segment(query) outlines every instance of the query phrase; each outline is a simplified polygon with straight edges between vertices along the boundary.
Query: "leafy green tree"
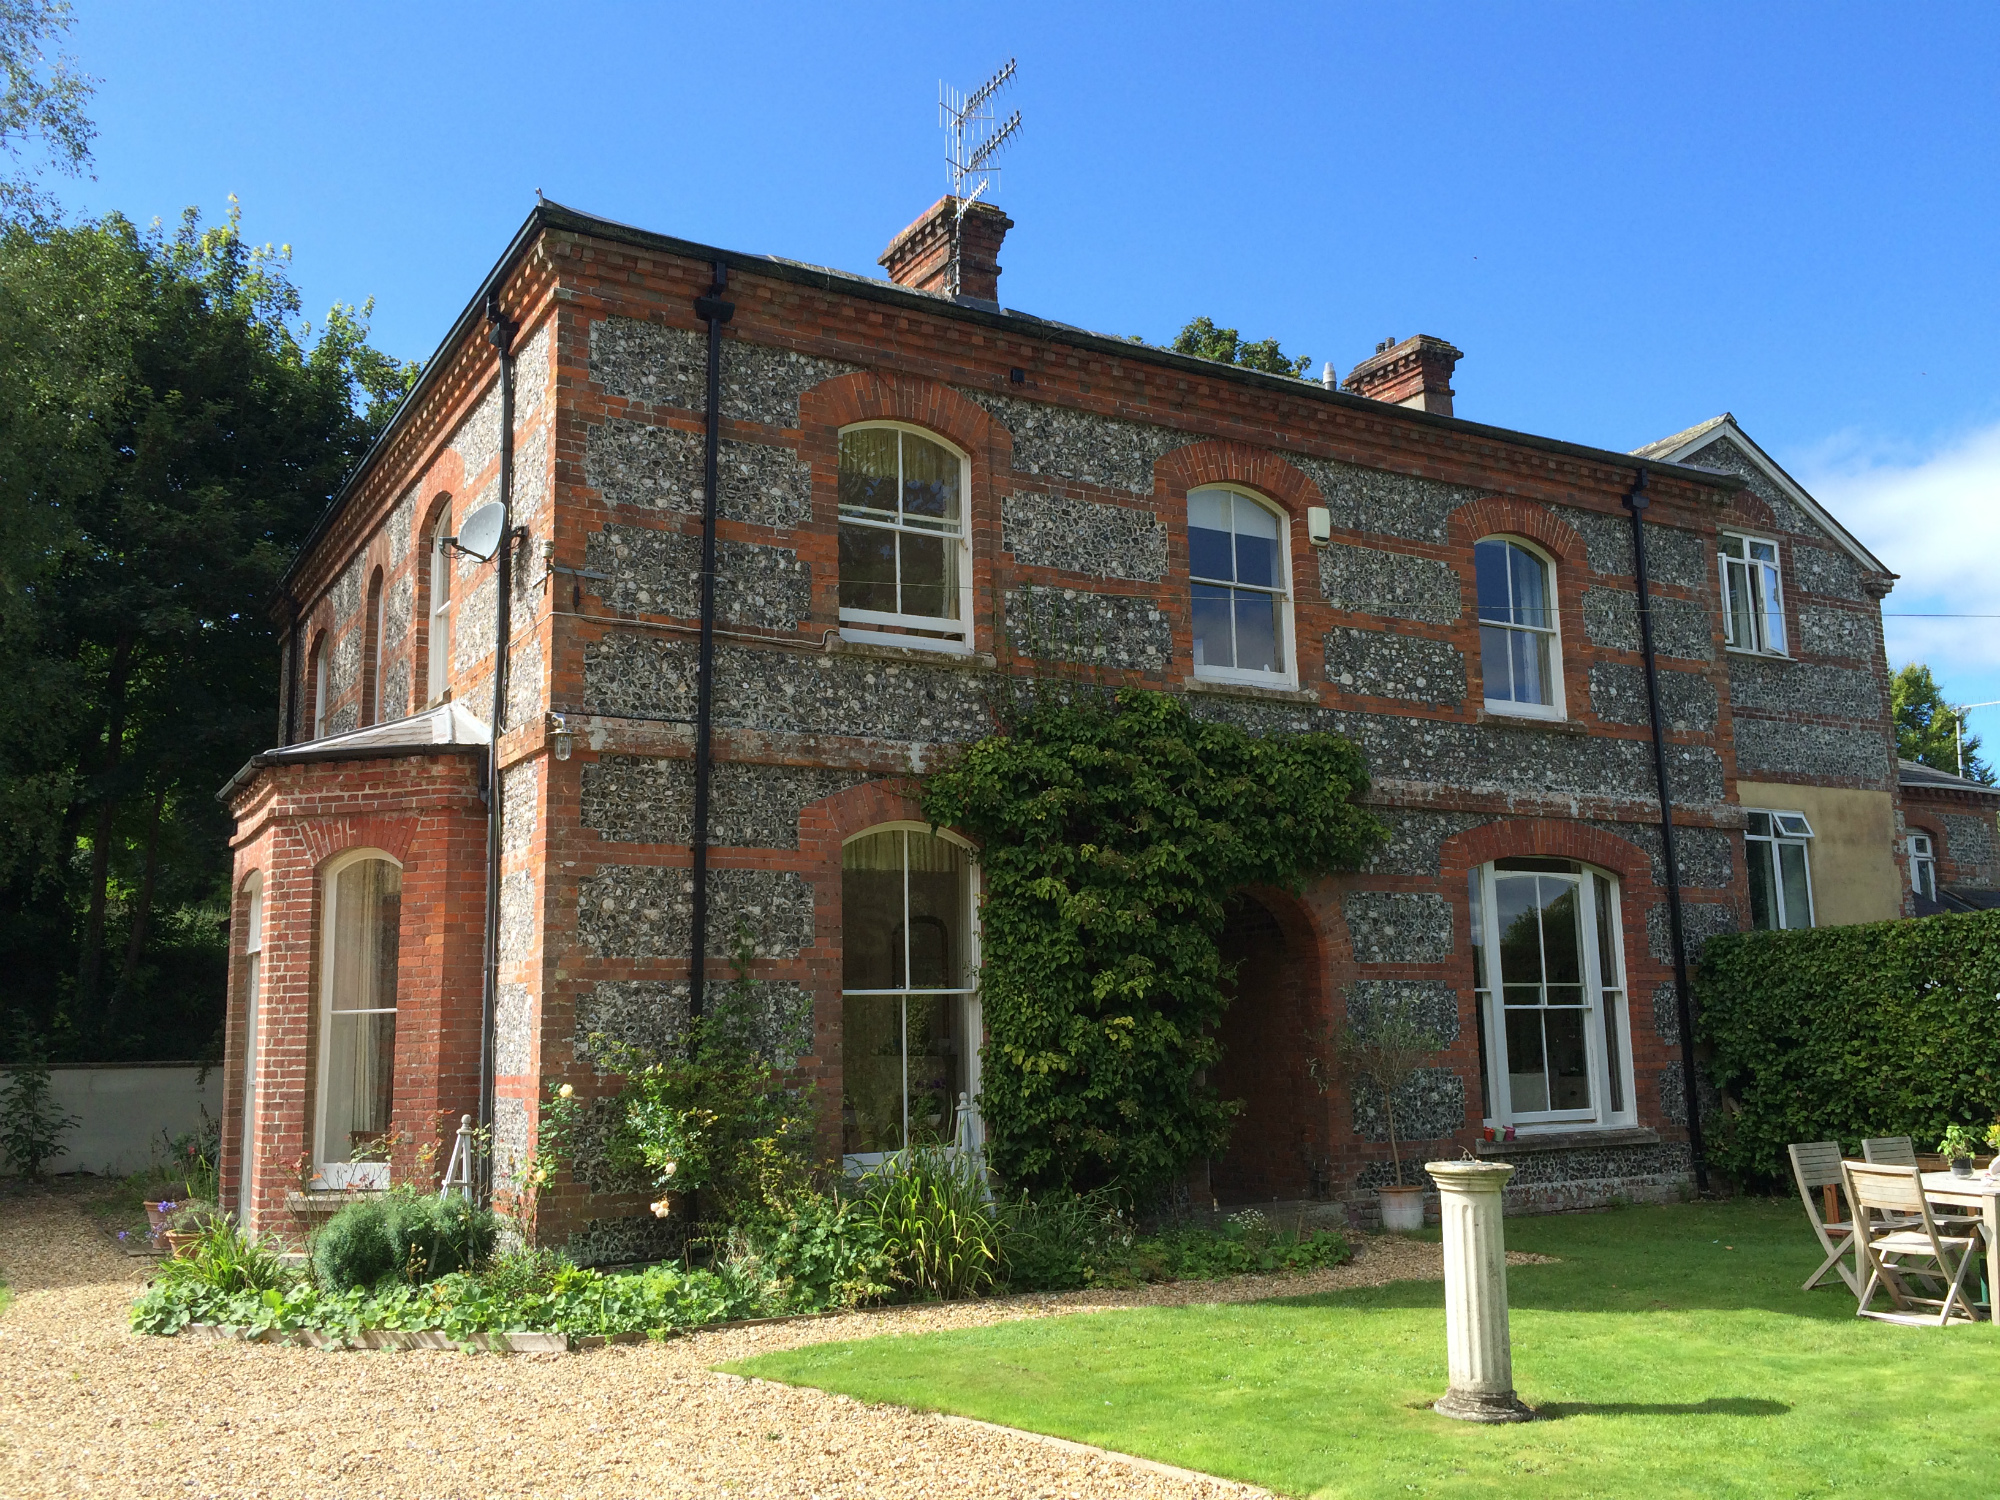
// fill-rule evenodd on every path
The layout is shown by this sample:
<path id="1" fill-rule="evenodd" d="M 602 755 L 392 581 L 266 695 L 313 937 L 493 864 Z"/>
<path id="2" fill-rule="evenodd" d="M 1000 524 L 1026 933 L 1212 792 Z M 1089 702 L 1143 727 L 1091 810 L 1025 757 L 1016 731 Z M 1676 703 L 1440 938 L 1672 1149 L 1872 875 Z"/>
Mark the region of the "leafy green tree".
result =
<path id="1" fill-rule="evenodd" d="M 11 836 L 0 842 L 0 987 L 71 1055 L 133 1055 L 204 1048 L 215 1029 L 222 994 L 221 921 L 227 909 L 226 819 L 212 793 L 246 757 L 276 738 L 277 648 L 269 612 L 277 581 L 301 539 L 393 410 L 415 372 L 368 345 L 366 308 L 336 307 L 319 330 L 302 320 L 286 252 L 246 245 L 234 206 L 226 222 L 205 227 L 191 209 L 176 229 L 142 231 L 118 215 L 72 227 L 37 218 L 0 227 L 0 665 L 0 810 Z"/>
<path id="2" fill-rule="evenodd" d="M 40 142 L 53 169 L 74 178 L 87 166 L 94 128 L 82 112 L 94 84 L 67 55 L 49 53 L 74 23 L 68 0 L 0 0 L 0 103 L 0 149 L 14 164 L 12 172 L 0 178 L 0 220 L 47 219 L 55 206 L 39 185 L 42 165 L 24 159 L 30 142 Z"/>
<path id="3" fill-rule="evenodd" d="M 1350 742 L 1330 734 L 1252 736 L 1237 726 L 1196 720 L 1177 697 L 1127 689 L 1110 698 L 1080 689 L 1041 695 L 1011 715 L 1007 732 L 984 739 L 928 778 L 923 801 L 927 817 L 970 833 L 982 842 L 982 1001 L 989 1040 L 982 1068 L 982 1098 L 993 1161 L 1012 1184 L 1033 1189 L 1112 1187 L 1135 1201 L 1152 1197 L 1192 1161 L 1222 1148 L 1238 1107 L 1202 1079 L 1221 1054 L 1214 1033 L 1227 1008 L 1229 975 L 1218 950 L 1227 900 L 1248 885 L 1300 888 L 1310 878 L 1359 862 L 1384 834 L 1379 824 L 1353 801 L 1368 785 L 1361 754 Z"/>
<path id="4" fill-rule="evenodd" d="M 1895 673 L 1890 686 L 1898 756 L 1947 772 L 1958 773 L 1960 713 L 1945 698 L 1930 669 L 1923 663 L 1910 663 Z M 1996 784 L 1995 771 L 1976 755 L 1982 744 L 1981 737 L 1968 732 L 1963 737 L 1964 775 L 1984 785 Z"/>
<path id="5" fill-rule="evenodd" d="M 1183 327 L 1170 347 L 1175 352 L 1279 375 L 1302 377 L 1311 366 L 1309 356 L 1286 357 L 1275 338 L 1246 342 L 1234 328 L 1218 328 L 1210 318 L 1196 317 Z"/>

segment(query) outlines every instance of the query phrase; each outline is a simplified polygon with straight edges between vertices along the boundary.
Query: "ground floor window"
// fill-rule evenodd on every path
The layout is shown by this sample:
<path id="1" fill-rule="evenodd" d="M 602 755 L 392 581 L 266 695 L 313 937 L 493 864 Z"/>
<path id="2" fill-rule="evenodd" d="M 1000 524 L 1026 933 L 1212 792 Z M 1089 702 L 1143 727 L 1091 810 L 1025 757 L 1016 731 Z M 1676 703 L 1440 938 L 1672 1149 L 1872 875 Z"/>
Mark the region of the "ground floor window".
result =
<path id="1" fill-rule="evenodd" d="M 1909 837 L 1911 883 L 1914 891 L 1929 900 L 1936 901 L 1936 865 L 1933 840 L 1929 833 L 1912 832 Z"/>
<path id="2" fill-rule="evenodd" d="M 1475 976 L 1488 1123 L 1530 1126 L 1614 1125 L 1632 1121 L 1629 1024 L 1618 881 L 1614 876 L 1579 863 L 1547 858 L 1502 859 L 1470 873 L 1470 892 Z"/>
<path id="3" fill-rule="evenodd" d="M 253 874 L 246 884 L 245 896 L 247 907 L 244 983 L 243 1112 L 241 1138 L 241 1172 L 239 1186 L 239 1218 L 247 1216 L 252 1205 L 256 1175 L 256 1100 L 258 1065 L 260 979 L 263 930 L 263 891 L 261 874 Z"/>
<path id="4" fill-rule="evenodd" d="M 851 1165 L 865 1165 L 913 1145 L 950 1142 L 958 1098 L 977 1095 L 980 1035 L 973 914 L 973 859 L 965 845 L 915 825 L 873 830 L 848 842 L 843 851 L 843 1007 L 842 1096 L 843 1151 Z"/>
<path id="5" fill-rule="evenodd" d="M 1746 813 L 1746 848 L 1753 926 L 1758 929 L 1808 928 L 1814 925 L 1808 849 L 1814 834 L 1805 816 L 1799 812 L 1751 810 Z"/>
<path id="6" fill-rule="evenodd" d="M 325 875 L 322 950 L 323 999 L 316 1164 L 327 1187 L 387 1186 L 388 1166 L 380 1155 L 392 1125 L 401 870 L 388 856 L 365 853 L 342 860 Z"/>

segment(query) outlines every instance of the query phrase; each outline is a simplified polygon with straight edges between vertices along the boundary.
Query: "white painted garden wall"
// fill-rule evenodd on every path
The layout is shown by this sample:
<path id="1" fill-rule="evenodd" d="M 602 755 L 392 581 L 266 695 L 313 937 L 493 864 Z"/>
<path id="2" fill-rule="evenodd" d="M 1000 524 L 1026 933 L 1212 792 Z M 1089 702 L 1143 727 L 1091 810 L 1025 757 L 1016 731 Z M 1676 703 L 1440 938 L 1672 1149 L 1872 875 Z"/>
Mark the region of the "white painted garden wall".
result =
<path id="1" fill-rule="evenodd" d="M 54 1107 L 81 1120 L 79 1126 L 62 1134 L 65 1153 L 45 1164 L 44 1170 L 55 1174 L 84 1171 L 125 1175 L 145 1167 L 161 1149 L 163 1131 L 170 1136 L 198 1129 L 204 1105 L 212 1117 L 221 1111 L 221 1070 L 188 1063 L 51 1067 L 51 1094 Z M 0 1068 L 0 1089 L 9 1081 L 6 1071 Z"/>

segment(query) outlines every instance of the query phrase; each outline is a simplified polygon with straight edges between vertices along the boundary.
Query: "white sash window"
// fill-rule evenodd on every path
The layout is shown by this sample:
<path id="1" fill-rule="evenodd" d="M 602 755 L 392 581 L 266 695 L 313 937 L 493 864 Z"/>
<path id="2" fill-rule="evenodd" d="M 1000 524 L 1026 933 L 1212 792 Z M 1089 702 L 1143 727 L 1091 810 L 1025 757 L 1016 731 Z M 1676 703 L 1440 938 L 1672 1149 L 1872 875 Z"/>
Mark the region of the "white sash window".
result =
<path id="1" fill-rule="evenodd" d="M 888 424 L 871 424 L 843 430 L 839 444 L 839 614 L 843 639 L 967 653 L 971 648 L 967 603 L 970 593 L 969 552 L 966 543 L 967 464 L 964 456 L 915 431 Z"/>
<path id="2" fill-rule="evenodd" d="M 392 1130 L 400 924 L 401 868 L 385 854 L 365 852 L 338 860 L 323 878 L 322 989 L 318 1124 L 315 1160 L 321 1182 L 328 1187 L 388 1187 L 389 1166 L 380 1158 L 382 1143 Z"/>
<path id="3" fill-rule="evenodd" d="M 1633 1123 L 1629 1026 L 1618 880 L 1605 872 L 1569 860 L 1525 858 L 1501 860 L 1472 872 L 1470 892 L 1477 996 L 1488 1124 L 1552 1128 L 1623 1125 Z"/>

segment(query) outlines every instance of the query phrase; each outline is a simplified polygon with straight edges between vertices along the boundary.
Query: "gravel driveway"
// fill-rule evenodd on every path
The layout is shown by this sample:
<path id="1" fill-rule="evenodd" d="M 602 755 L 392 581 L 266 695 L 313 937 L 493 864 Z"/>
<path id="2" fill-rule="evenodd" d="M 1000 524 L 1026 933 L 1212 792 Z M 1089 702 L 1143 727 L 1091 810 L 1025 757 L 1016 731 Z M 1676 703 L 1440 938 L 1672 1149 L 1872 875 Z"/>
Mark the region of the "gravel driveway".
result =
<path id="1" fill-rule="evenodd" d="M 17 1298 L 0 1318 L 0 1494 L 14 1500 L 53 1496 L 308 1497 L 312 1500 L 448 1500 L 519 1496 L 638 1500 L 672 1496 L 897 1497 L 1245 1496 L 1247 1487 L 1133 1467 L 1090 1452 L 952 1419 L 716 1374 L 711 1365 L 768 1351 L 828 1340 L 913 1333 L 1122 1305 L 1239 1300 L 1441 1275 L 1437 1246 L 1368 1237 L 1354 1265 L 1299 1275 L 881 1310 L 836 1319 L 702 1334 L 657 1344 L 568 1355 L 470 1357 L 454 1351 L 341 1352 L 144 1337 L 127 1332 L 124 1313 L 147 1268 L 113 1248 L 69 1195 L 16 1192 L 0 1200 L 0 1273 Z"/>

